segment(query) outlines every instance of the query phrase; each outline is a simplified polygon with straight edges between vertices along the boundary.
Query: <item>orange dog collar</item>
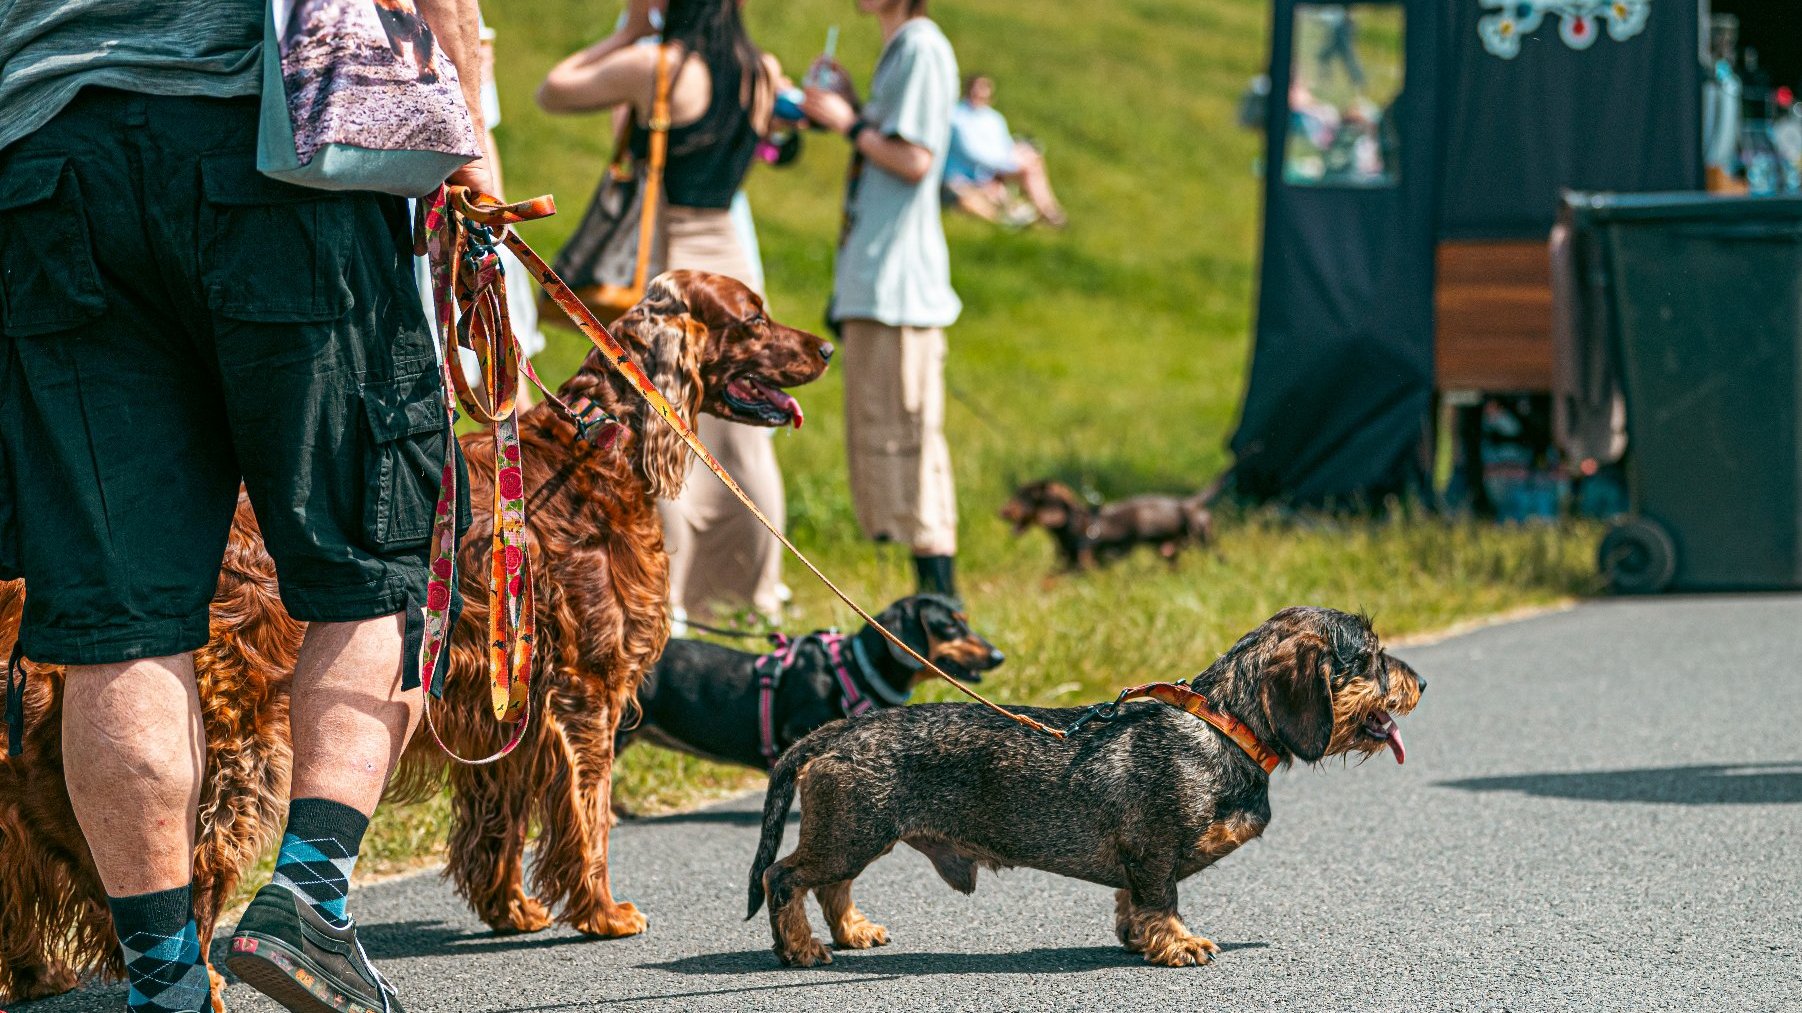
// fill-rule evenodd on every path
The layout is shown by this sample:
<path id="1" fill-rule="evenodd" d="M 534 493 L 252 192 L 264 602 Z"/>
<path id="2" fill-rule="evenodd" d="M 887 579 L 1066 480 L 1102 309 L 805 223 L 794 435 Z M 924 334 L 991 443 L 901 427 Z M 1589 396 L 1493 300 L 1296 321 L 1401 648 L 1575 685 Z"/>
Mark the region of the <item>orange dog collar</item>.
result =
<path id="1" fill-rule="evenodd" d="M 1272 773 L 1280 761 L 1279 756 L 1259 740 L 1249 727 L 1233 716 L 1213 707 L 1203 694 L 1181 683 L 1151 683 L 1125 689 L 1113 704 L 1117 706 L 1132 699 L 1153 699 L 1186 712 L 1211 725 L 1227 736 L 1267 773 Z"/>

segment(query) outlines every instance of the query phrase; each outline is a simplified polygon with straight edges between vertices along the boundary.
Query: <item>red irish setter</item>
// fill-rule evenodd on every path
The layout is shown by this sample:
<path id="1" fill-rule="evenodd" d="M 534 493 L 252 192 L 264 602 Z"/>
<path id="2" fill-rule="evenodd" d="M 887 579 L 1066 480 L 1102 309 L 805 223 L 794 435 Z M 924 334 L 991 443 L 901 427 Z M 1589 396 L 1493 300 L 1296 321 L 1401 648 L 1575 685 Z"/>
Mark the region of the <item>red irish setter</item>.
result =
<path id="1" fill-rule="evenodd" d="M 643 931 L 644 916 L 611 896 L 607 868 L 611 770 L 616 729 L 668 637 L 667 566 L 654 499 L 675 495 L 684 479 L 687 448 L 594 351 L 561 390 L 566 400 L 584 395 L 626 423 L 627 435 L 605 447 L 579 439 L 575 427 L 545 404 L 524 414 L 521 425 L 538 622 L 530 732 L 515 754 L 480 768 L 449 763 L 428 735 L 415 736 L 390 787 L 389 798 L 417 798 L 448 782 L 455 807 L 447 874 L 484 922 L 500 931 L 535 931 L 558 919 L 587 934 L 616 937 Z M 261 852 L 277 839 L 285 812 L 290 758 L 287 715 L 288 681 L 304 629 L 280 605 L 272 566 L 247 503 L 240 502 L 212 609 L 212 639 L 196 658 L 208 742 L 195 863 L 195 907 L 205 947 L 220 908 Z M 0 999 L 28 999 L 67 991 L 89 974 L 122 972 L 102 889 L 67 798 L 61 753 L 61 669 L 30 663 L 24 755 L 0 765 Z M 771 322 L 756 294 L 729 278 L 681 270 L 661 276 L 613 330 L 653 380 L 690 421 L 698 410 L 767 427 L 793 421 L 799 408 L 782 389 L 814 381 L 824 370 L 832 346 L 810 334 Z M 455 630 L 444 702 L 432 710 L 447 744 L 465 756 L 486 755 L 504 740 L 490 712 L 485 640 L 493 439 L 486 433 L 463 438 L 476 517 L 459 549 L 466 608 Z M 16 638 L 25 589 L 0 582 L 0 657 Z M 521 867 L 529 826 L 540 827 L 530 890 Z"/>

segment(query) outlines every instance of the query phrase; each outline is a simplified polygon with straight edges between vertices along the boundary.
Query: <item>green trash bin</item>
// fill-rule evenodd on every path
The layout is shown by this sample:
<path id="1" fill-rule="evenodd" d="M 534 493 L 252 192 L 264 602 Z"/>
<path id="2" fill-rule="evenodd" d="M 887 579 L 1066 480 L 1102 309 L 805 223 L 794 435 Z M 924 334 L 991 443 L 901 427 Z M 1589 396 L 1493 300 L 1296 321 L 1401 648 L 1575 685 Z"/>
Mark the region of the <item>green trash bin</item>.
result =
<path id="1" fill-rule="evenodd" d="M 1614 589 L 1623 592 L 1802 589 L 1802 225 L 1800 197 L 1732 198 L 1693 194 L 1567 195 L 1566 203 L 1579 266 L 1575 286 L 1585 307 L 1578 341 L 1607 341 L 1626 408 L 1628 485 L 1632 514 L 1609 531 L 1599 553 L 1600 567 Z"/>

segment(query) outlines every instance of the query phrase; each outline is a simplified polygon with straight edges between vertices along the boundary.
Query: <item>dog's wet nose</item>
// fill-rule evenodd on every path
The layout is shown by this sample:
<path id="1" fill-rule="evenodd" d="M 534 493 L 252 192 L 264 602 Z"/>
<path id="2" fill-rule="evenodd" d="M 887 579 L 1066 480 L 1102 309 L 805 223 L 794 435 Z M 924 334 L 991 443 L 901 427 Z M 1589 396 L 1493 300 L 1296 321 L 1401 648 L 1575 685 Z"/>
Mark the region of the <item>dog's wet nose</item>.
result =
<path id="1" fill-rule="evenodd" d="M 1427 687 L 1427 681 L 1424 677 L 1416 675 L 1417 691 L 1423 695 Z"/>
<path id="2" fill-rule="evenodd" d="M 988 656 L 988 663 L 992 666 L 997 666 L 1001 664 L 1005 661 L 1005 655 L 1000 649 L 991 647 Z"/>
<path id="3" fill-rule="evenodd" d="M 822 341 L 820 345 L 820 355 L 823 361 L 829 362 L 836 350 L 832 342 Z"/>

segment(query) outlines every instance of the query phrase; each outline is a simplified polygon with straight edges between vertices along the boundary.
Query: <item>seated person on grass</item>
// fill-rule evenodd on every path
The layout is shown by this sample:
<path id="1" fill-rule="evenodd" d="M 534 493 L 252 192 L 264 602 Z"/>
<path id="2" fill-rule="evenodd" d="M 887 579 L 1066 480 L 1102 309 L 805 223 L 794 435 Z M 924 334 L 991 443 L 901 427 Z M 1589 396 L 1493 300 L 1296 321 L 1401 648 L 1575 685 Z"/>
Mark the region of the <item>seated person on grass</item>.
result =
<path id="1" fill-rule="evenodd" d="M 1066 217 L 1051 188 L 1043 158 L 1034 144 L 1014 139 L 1002 114 L 992 107 L 993 80 L 983 74 L 973 74 L 967 79 L 963 97 L 952 113 L 951 143 L 943 181 L 951 201 L 962 210 L 993 222 L 1022 227 L 1040 219 L 1058 228 L 1066 224 Z M 1014 198 L 1008 184 L 1017 184 L 1025 199 Z"/>

